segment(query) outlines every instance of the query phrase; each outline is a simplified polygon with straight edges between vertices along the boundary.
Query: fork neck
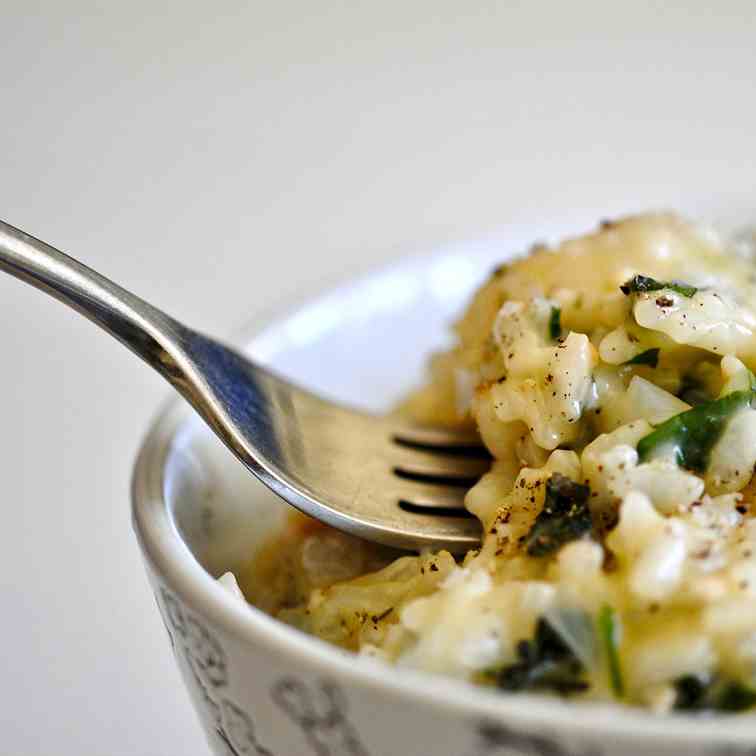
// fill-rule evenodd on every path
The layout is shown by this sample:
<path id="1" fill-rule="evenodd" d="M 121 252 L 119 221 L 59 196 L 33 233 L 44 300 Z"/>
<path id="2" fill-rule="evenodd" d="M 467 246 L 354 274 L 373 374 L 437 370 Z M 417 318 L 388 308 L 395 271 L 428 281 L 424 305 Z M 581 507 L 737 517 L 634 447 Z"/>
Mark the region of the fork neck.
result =
<path id="1" fill-rule="evenodd" d="M 169 375 L 175 371 L 174 359 L 167 348 L 176 338 L 183 327 L 168 315 L 71 257 L 40 240 L 0 220 L 0 269 L 47 293 L 80 313 L 112 335 L 163 375 Z"/>

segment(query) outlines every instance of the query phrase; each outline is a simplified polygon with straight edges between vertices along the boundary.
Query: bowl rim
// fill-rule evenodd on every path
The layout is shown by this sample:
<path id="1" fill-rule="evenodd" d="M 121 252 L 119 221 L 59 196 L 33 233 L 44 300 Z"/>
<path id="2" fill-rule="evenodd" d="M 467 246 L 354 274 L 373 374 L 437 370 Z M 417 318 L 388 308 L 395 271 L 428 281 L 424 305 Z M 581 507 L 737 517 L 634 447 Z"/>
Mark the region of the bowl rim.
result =
<path id="1" fill-rule="evenodd" d="M 355 655 L 292 628 L 250 605 L 243 605 L 199 564 L 182 538 L 173 520 L 164 493 L 167 464 L 179 433 L 194 413 L 180 397 L 171 397 L 161 405 L 151 422 L 136 457 L 131 482 L 132 524 L 144 557 L 151 569 L 189 608 L 249 648 L 267 647 L 317 670 L 319 675 L 383 693 L 409 703 L 419 700 L 443 713 L 463 716 L 466 720 L 500 722 L 528 729 L 537 728 L 583 739 L 628 738 L 638 745 L 662 738 L 678 745 L 753 746 L 756 741 L 755 717 L 747 714 L 706 718 L 675 713 L 658 716 L 651 712 L 612 703 L 570 701 L 532 694 L 508 695 L 448 677 L 396 667 Z M 426 266 L 449 254 L 457 254 L 465 244 L 455 243 L 430 252 L 405 256 L 401 262 L 390 261 L 339 284 L 319 289 L 316 295 L 267 310 L 244 325 L 230 342 L 247 351 L 266 328 L 305 311 L 325 296 L 338 295 L 341 290 L 363 285 L 382 273 L 421 262 Z"/>

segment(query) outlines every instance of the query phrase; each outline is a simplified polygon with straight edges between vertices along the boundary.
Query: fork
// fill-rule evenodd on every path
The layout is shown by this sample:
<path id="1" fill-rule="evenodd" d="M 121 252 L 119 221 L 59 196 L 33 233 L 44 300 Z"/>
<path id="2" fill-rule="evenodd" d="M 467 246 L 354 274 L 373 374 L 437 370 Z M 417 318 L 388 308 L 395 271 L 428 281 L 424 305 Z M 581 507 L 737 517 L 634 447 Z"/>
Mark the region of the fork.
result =
<path id="1" fill-rule="evenodd" d="M 479 523 L 462 506 L 466 490 L 489 468 L 490 458 L 476 433 L 415 426 L 392 414 L 372 414 L 332 402 L 292 383 L 233 349 L 186 326 L 66 254 L 0 220 L 0 268 L 65 303 L 104 329 L 160 373 L 189 403 L 233 454 L 257 477 L 287 502 L 309 515 L 343 531 L 395 547 L 414 549 L 429 547 L 463 551 L 478 544 L 481 535 Z"/>

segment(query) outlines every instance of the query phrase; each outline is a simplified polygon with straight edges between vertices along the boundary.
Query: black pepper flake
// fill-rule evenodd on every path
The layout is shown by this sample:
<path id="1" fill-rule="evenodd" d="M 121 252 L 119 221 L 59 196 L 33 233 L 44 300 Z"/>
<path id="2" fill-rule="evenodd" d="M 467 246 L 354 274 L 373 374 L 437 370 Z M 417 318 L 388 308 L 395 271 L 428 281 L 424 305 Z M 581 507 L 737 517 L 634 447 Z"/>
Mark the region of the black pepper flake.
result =
<path id="1" fill-rule="evenodd" d="M 373 615 L 372 620 L 373 623 L 376 624 L 387 617 L 393 610 L 392 606 L 379 615 Z"/>

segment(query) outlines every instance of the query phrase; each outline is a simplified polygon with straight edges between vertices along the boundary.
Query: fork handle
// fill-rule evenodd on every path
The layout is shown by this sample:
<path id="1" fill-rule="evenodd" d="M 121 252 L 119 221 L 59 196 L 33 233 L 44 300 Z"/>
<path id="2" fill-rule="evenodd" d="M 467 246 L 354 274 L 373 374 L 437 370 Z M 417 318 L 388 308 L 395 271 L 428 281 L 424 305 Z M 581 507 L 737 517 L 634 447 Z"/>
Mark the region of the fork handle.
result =
<path id="1" fill-rule="evenodd" d="M 104 329 L 166 377 L 174 371 L 173 359 L 166 347 L 183 327 L 168 315 L 71 257 L 40 240 L 0 220 L 0 269 L 47 293 L 80 313 Z"/>

